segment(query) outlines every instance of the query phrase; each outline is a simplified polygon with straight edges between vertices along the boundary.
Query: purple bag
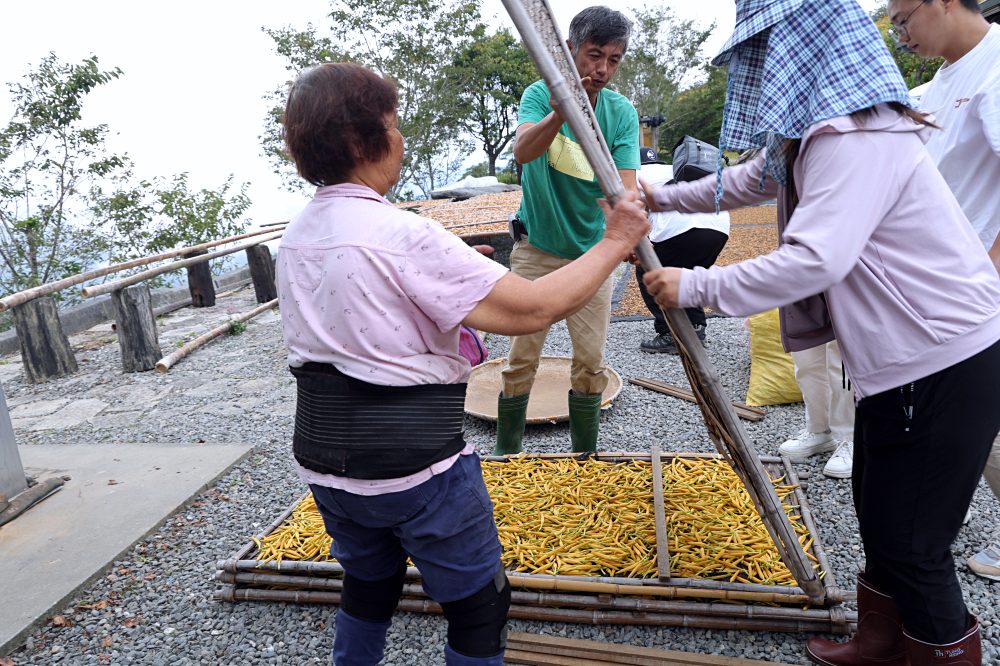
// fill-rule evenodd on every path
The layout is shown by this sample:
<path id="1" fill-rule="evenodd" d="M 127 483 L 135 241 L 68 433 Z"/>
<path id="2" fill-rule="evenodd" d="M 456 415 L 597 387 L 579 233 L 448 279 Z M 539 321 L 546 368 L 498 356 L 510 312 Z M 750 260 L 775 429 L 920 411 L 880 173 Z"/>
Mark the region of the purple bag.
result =
<path id="1" fill-rule="evenodd" d="M 489 353 L 476 331 L 464 325 L 460 326 L 459 349 L 459 354 L 468 360 L 473 368 L 483 362 L 489 357 Z"/>

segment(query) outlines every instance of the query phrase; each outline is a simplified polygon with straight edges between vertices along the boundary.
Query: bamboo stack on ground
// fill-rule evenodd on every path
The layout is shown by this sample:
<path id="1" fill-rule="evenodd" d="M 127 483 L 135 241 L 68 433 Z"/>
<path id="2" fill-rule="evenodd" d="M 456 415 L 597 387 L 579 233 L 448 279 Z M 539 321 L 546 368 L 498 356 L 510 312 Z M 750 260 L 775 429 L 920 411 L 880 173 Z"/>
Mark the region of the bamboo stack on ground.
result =
<path id="1" fill-rule="evenodd" d="M 627 664 L 631 666 L 760 666 L 771 662 L 671 650 L 658 649 L 619 644 L 516 632 L 510 632 L 507 637 L 505 663 L 538 666 L 566 666 L 570 664 L 586 664 L 590 666 L 613 666 L 619 664 Z"/>

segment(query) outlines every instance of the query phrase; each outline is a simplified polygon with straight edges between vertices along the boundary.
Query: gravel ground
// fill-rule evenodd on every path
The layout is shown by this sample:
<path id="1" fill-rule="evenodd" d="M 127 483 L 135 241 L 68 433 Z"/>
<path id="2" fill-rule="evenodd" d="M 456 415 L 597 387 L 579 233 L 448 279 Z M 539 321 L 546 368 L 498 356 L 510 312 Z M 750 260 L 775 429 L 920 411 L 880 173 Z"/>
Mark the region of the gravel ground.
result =
<path id="1" fill-rule="evenodd" d="M 14 664 L 327 664 L 333 626 L 332 607 L 266 603 L 225 604 L 212 601 L 215 561 L 230 555 L 284 510 L 304 490 L 293 471 L 290 450 L 294 388 L 286 369 L 277 316 L 273 312 L 251 321 L 242 335 L 223 338 L 180 363 L 167 374 L 121 375 L 117 344 L 106 344 L 108 333 L 97 332 L 77 340 L 80 373 L 42 386 L 31 386 L 9 371 L 4 386 L 11 408 L 32 400 L 64 397 L 114 399 L 116 411 L 106 410 L 81 426 L 59 431 L 17 431 L 19 444 L 119 442 L 254 442 L 255 452 L 131 551 L 60 613 L 62 617 L 36 631 L 10 656 Z M 793 634 L 543 623 L 513 620 L 512 630 L 760 659 L 784 663 L 804 663 L 803 636 Z M 696 406 L 625 383 L 613 409 L 602 418 L 601 449 L 645 452 L 655 442 L 665 451 L 713 451 Z M 797 467 L 810 473 L 807 494 L 838 583 L 848 585 L 860 565 L 861 555 L 848 482 L 824 478 L 819 461 Z M 678 358 L 637 352 L 638 343 L 653 332 L 649 320 L 612 323 L 607 360 L 623 377 L 646 376 L 685 385 Z M 389 635 L 385 664 L 441 664 L 445 626 L 440 617 L 398 613 Z M 747 333 L 739 319 L 710 318 L 707 349 L 728 392 L 736 399 L 744 398 L 749 372 Z M 986 664 L 1000 664 L 997 592 L 1000 586 L 968 574 L 960 564 L 960 576 L 971 610 L 982 618 Z M 953 551 L 959 563 L 983 545 L 982 538 L 1000 525 L 1000 506 L 983 483 L 975 496 L 972 521 L 961 533 Z M 744 423 L 761 454 L 775 454 L 778 443 L 802 426 L 802 405 L 775 407 L 761 423 Z M 164 350 L 208 327 L 204 316 L 185 309 L 160 321 Z M 567 425 L 529 427 L 525 443 L 531 451 L 563 452 L 570 448 Z M 492 450 L 493 425 L 467 417 L 467 436 L 484 455 Z M 214 320 L 226 309 L 242 312 L 252 306 L 252 291 L 244 290 L 217 305 Z M 570 347 L 564 325 L 555 326 L 544 353 L 569 355 Z M 489 334 L 486 343 L 494 357 L 507 353 L 507 338 Z M 141 404 L 148 409 L 129 411 L 129 404 Z"/>

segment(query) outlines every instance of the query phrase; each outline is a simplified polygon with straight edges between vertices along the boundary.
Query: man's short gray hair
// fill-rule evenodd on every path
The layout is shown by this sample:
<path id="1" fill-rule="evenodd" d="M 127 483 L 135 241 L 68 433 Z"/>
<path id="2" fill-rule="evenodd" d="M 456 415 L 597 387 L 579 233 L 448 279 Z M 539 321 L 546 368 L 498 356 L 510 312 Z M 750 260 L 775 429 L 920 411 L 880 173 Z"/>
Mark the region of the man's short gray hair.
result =
<path id="1" fill-rule="evenodd" d="M 573 55 L 577 55 L 582 45 L 588 41 L 600 47 L 610 44 L 620 44 L 627 50 L 631 32 L 632 22 L 622 13 L 604 6 L 592 6 L 581 11 L 571 20 L 568 38 L 572 45 Z"/>

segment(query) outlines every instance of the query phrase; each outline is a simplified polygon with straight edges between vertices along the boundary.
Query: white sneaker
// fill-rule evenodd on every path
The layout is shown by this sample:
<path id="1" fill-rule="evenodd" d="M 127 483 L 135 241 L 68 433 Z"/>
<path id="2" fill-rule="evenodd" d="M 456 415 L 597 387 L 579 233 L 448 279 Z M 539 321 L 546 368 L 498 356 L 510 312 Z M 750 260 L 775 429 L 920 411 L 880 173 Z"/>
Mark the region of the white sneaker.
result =
<path id="1" fill-rule="evenodd" d="M 994 581 L 1000 581 L 1000 538 L 990 544 L 982 551 L 969 558 L 968 565 L 971 570 L 978 575 Z"/>
<path id="2" fill-rule="evenodd" d="M 818 433 L 813 433 L 804 428 L 795 438 L 787 440 L 779 446 L 779 452 L 787 456 L 793 462 L 803 462 L 809 457 L 815 454 L 834 450 L 837 445 L 830 431 Z"/>
<path id="3" fill-rule="evenodd" d="M 837 443 L 837 448 L 824 467 L 823 471 L 824 475 L 834 478 L 845 479 L 851 478 L 852 474 L 853 460 L 853 441 L 841 441 Z"/>
<path id="4" fill-rule="evenodd" d="M 967 511 L 963 519 L 962 524 L 964 525 L 968 524 L 971 519 L 971 504 L 968 510 L 967 508 Z"/>

